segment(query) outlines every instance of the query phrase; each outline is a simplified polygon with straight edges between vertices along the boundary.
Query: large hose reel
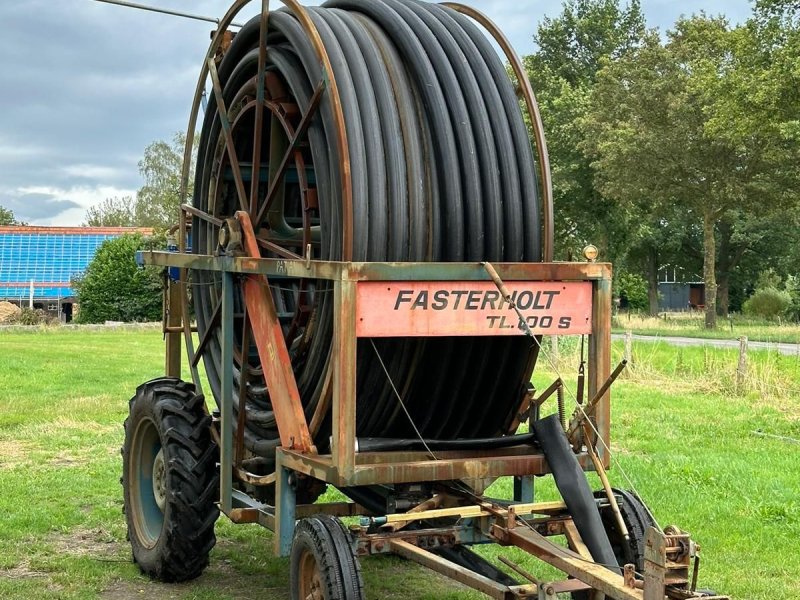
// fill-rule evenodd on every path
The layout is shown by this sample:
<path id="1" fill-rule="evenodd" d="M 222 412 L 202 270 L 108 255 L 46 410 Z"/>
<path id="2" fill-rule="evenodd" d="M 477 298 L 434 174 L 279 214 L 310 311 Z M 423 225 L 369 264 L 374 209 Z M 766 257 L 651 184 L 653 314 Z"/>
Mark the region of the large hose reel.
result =
<path id="1" fill-rule="evenodd" d="M 509 54 L 519 85 L 512 82 L 501 59 L 476 22 L 492 27 L 481 15 L 463 7 L 404 0 L 332 0 L 317 8 L 304 8 L 290 0 L 285 8 L 250 20 L 224 49 L 222 32 L 216 35 L 202 79 L 210 69 L 215 86 L 201 129 L 193 201 L 192 252 L 213 255 L 225 251 L 224 223 L 241 210 L 249 212 L 263 257 L 368 262 L 530 262 L 552 259 L 552 206 L 546 151 L 533 96 L 517 58 Z M 447 440 L 493 437 L 508 434 L 536 361 L 537 347 L 524 337 L 361 340 L 358 347 L 357 436 L 406 439 L 419 433 L 428 439 Z M 330 430 L 333 320 L 333 293 L 327 283 L 304 279 L 269 280 L 308 421 L 318 448 L 325 451 Z M 280 440 L 240 289 L 235 293 L 234 409 L 244 428 L 244 446 L 251 455 L 269 460 Z M 221 394 L 220 283 L 211 272 L 192 272 L 192 292 L 205 368 L 215 398 Z M 520 101 L 521 96 L 536 135 L 537 161 Z M 246 2 L 239 0 L 221 23 L 223 30 Z M 267 39 L 260 39 L 261 20 L 269 18 Z M 394 390 L 399 392 L 414 424 L 402 409 Z M 493 30 L 504 49 L 511 50 L 500 33 Z"/>

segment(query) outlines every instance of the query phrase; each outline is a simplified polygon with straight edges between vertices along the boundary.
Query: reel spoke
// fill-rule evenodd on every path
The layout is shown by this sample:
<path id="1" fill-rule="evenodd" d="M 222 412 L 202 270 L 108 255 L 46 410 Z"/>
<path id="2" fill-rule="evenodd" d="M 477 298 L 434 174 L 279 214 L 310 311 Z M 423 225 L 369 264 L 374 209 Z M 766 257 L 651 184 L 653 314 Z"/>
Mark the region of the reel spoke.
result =
<path id="1" fill-rule="evenodd" d="M 221 123 L 226 145 L 229 160 L 232 168 L 241 209 L 247 212 L 248 208 L 247 198 L 232 133 L 232 129 L 228 117 L 228 112 L 224 102 L 223 93 L 214 59 L 212 58 L 208 60 L 208 67 L 212 82 L 214 94 L 218 110 L 217 113 Z"/>

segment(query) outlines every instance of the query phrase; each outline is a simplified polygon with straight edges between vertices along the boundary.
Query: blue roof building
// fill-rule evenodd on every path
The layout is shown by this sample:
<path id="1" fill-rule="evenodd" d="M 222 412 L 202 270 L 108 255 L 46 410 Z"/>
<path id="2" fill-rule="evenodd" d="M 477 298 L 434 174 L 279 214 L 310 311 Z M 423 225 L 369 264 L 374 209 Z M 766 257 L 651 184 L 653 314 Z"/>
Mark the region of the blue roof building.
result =
<path id="1" fill-rule="evenodd" d="M 74 293 L 70 283 L 73 277 L 82 273 L 91 261 L 100 245 L 105 241 L 129 233 L 151 234 L 151 230 L 132 228 L 96 228 L 11 226 L 0 228 L 0 299 L 27 306 L 32 295 L 36 308 L 61 311 L 62 303 L 74 303 Z"/>

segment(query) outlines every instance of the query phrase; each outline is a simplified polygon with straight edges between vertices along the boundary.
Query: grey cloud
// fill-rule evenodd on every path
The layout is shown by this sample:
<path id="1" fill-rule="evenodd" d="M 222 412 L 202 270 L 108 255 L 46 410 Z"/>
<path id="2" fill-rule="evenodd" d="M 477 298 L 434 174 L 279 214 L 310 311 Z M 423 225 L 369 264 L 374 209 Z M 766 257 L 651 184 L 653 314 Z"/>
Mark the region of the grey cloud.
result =
<path id="1" fill-rule="evenodd" d="M 57 199 L 53 194 L 31 193 L 12 197 L 1 197 L 0 205 L 13 211 L 18 220 L 29 222 L 44 219 L 51 219 L 71 209 L 80 208 L 80 204 L 71 200 Z"/>

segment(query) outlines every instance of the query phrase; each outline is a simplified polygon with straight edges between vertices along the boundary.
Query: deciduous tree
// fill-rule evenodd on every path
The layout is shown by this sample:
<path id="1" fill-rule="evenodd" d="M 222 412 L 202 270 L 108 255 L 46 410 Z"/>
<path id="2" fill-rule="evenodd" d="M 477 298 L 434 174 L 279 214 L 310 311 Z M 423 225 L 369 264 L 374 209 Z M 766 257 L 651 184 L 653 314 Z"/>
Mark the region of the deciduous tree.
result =
<path id="1" fill-rule="evenodd" d="M 745 27 L 731 29 L 725 19 L 700 16 L 678 20 L 665 45 L 657 34 L 651 34 L 643 46 L 605 66 L 598 79 L 587 116 L 588 148 L 595 158 L 598 186 L 607 195 L 627 203 L 650 202 L 660 212 L 676 206 L 702 227 L 704 277 L 706 289 L 706 326 L 712 329 L 716 323 L 718 248 L 718 230 L 742 215 L 759 216 L 781 208 L 787 183 L 787 147 L 768 135 L 743 135 L 734 137 L 715 126 L 714 117 L 727 100 L 723 93 L 747 64 L 740 56 Z"/>
<path id="2" fill-rule="evenodd" d="M 87 211 L 84 226 L 95 227 L 132 227 L 137 225 L 135 216 L 136 208 L 136 201 L 133 197 L 127 196 L 121 198 L 117 197 L 105 199 L 101 204 L 90 207 Z"/>
<path id="3" fill-rule="evenodd" d="M 139 189 L 135 206 L 135 221 L 137 225 L 164 230 L 177 223 L 180 203 L 191 202 L 193 177 L 190 173 L 189 180 L 190 184 L 185 198 L 180 197 L 180 186 L 186 136 L 180 133 L 175 135 L 171 143 L 164 141 L 153 142 L 145 150 L 144 156 L 139 163 L 139 170 L 145 184 Z"/>
<path id="4" fill-rule="evenodd" d="M 0 226 L 10 226 L 25 225 L 26 223 L 21 222 L 16 219 L 14 214 L 12 210 L 0 206 Z"/>
<path id="5" fill-rule="evenodd" d="M 632 217 L 603 195 L 595 184 L 594 168 L 581 149 L 586 133 L 581 125 L 602 61 L 624 55 L 640 45 L 645 34 L 645 24 L 638 0 L 632 0 L 623 8 L 618 0 L 566 0 L 561 13 L 556 18 L 545 18 L 539 26 L 534 38 L 538 47 L 535 53 L 524 58 L 526 70 L 541 106 L 553 173 L 558 254 L 563 258 L 570 252 L 577 253 L 588 241 L 598 245 L 606 259 L 622 261 L 631 245 L 628 238 L 630 230 L 626 225 Z"/>

